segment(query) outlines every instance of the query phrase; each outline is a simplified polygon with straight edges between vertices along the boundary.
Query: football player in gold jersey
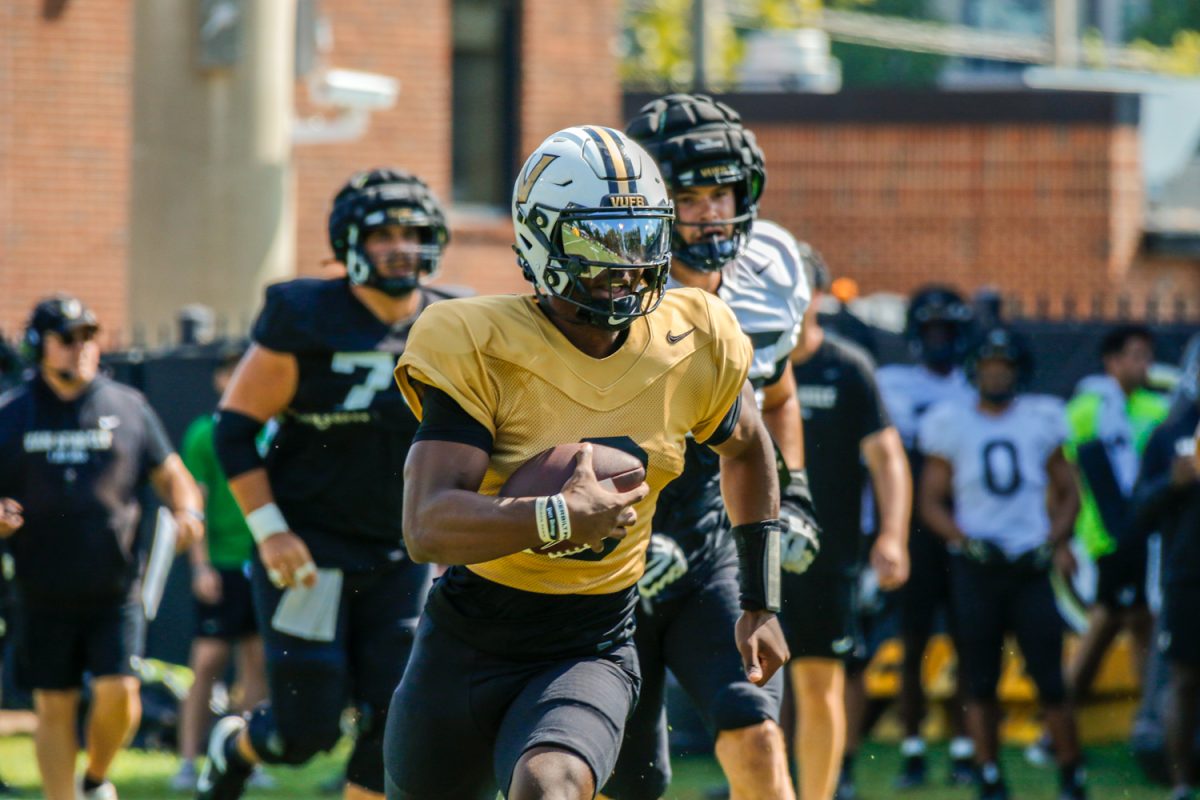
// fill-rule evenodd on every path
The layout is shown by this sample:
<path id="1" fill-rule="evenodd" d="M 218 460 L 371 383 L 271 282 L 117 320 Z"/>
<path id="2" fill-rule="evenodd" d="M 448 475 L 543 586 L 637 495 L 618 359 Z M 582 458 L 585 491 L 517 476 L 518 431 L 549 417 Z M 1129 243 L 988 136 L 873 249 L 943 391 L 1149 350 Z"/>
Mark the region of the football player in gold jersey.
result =
<path id="1" fill-rule="evenodd" d="M 665 291 L 673 211 L 659 171 L 644 150 L 614 129 L 582 125 L 553 134 L 527 159 L 513 192 L 517 259 L 535 288 L 535 294 L 447 301 L 431 307 L 415 325 L 395 375 L 421 424 L 405 470 L 404 531 L 412 558 L 454 564 L 434 586 L 409 664 L 390 709 L 385 744 L 388 795 L 392 800 L 489 797 L 498 788 L 512 800 L 592 798 L 613 769 L 625 721 L 639 693 L 638 665 L 631 639 L 634 610 L 657 493 L 682 470 L 685 436 L 708 444 L 721 456 L 724 493 L 739 549 L 742 615 L 734 632 L 749 680 L 762 685 L 789 657 L 776 617 L 779 589 L 779 493 L 772 447 L 746 383 L 752 349 L 723 301 L 700 290 Z M 599 441 L 637 455 L 646 466 L 646 483 L 627 493 L 599 485 L 586 447 L 562 492 L 548 497 L 500 498 L 496 493 L 518 467 L 550 446 L 579 441 Z"/>

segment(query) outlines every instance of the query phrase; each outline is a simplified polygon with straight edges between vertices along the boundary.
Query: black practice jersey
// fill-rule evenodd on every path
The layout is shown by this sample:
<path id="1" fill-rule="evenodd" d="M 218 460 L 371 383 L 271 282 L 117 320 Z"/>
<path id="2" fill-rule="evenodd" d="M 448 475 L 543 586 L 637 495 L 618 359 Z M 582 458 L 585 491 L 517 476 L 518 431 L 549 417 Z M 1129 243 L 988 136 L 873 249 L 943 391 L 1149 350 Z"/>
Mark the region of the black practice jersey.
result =
<path id="1" fill-rule="evenodd" d="M 139 568 L 139 554 L 136 544 L 140 507 L 137 496 L 151 472 L 174 452 L 159 420 L 141 393 L 103 377 L 97 378 L 78 398 L 64 403 L 39 376 L 0 398 L 0 496 L 16 499 L 24 507 L 24 524 L 9 540 L 16 567 L 16 579 L 24 597 L 33 604 L 77 605 L 121 600 L 135 591 Z"/>
<path id="2" fill-rule="evenodd" d="M 827 331 L 822 344 L 809 360 L 793 367 L 803 419 L 805 462 L 816 507 L 816 515 L 822 529 L 821 550 L 811 569 L 823 571 L 850 572 L 857 566 L 862 536 L 862 495 L 868 473 L 859 453 L 862 440 L 888 426 L 890 422 L 875 382 L 873 361 L 863 348 Z"/>
<path id="3" fill-rule="evenodd" d="M 1139 519 L 1145 530 L 1158 530 L 1164 535 L 1163 578 L 1165 583 L 1200 584 L 1200 483 L 1177 489 L 1171 483 L 1171 466 L 1177 455 L 1195 458 L 1196 448 L 1195 434 L 1200 420 L 1200 411 L 1194 403 L 1174 408 L 1170 416 L 1151 436 L 1144 451 L 1135 496 Z"/>
<path id="4" fill-rule="evenodd" d="M 266 464 L 275 499 L 290 527 L 304 540 L 319 565 L 358 571 L 402 556 L 403 465 L 418 425 L 392 377 L 415 316 L 389 328 L 357 300 L 344 279 L 300 279 L 269 287 L 252 335 L 256 345 L 295 356 L 298 366 L 298 386 L 288 409 L 271 422 Z M 437 288 L 422 287 L 422 306 L 453 295 Z"/>

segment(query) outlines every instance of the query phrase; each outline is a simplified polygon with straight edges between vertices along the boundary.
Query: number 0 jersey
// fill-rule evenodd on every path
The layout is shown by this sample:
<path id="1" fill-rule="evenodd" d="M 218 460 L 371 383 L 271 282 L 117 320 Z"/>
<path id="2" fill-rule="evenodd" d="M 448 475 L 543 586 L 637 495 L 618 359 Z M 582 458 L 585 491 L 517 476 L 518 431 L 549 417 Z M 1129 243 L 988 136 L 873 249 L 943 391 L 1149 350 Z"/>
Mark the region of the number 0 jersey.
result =
<path id="1" fill-rule="evenodd" d="M 729 308 L 717 298 L 697 289 L 668 291 L 657 310 L 634 322 L 622 347 L 604 359 L 593 359 L 573 346 L 538 307 L 533 296 L 480 297 L 439 303 L 427 310 L 415 324 L 396 372 L 397 382 L 418 417 L 422 414 L 419 383 L 438 387 L 492 433 L 494 440 L 489 466 L 479 491 L 493 496 L 516 469 L 537 454 L 555 445 L 593 439 L 623 439 L 625 448 L 641 450 L 647 458 L 648 496 L 637 506 L 638 522 L 623 541 L 606 540 L 605 553 L 584 552 L 556 558 L 527 551 L 468 567 L 473 572 L 493 582 L 527 592 L 550 594 L 609 594 L 631 587 L 642 574 L 654 509 L 660 490 L 683 470 L 685 437 L 690 434 L 703 443 L 717 430 L 737 398 L 750 368 L 751 349 Z"/>
<path id="2" fill-rule="evenodd" d="M 417 424 L 391 377 L 396 359 L 404 348 L 413 319 L 389 326 L 377 318 L 353 295 L 345 279 L 301 279 L 270 286 L 251 334 L 255 343 L 270 350 L 294 355 L 298 368 L 297 390 L 288 407 L 269 427 L 274 430 L 266 455 L 267 470 L 276 501 L 292 529 L 304 540 L 319 565 L 352 570 L 369 568 L 383 559 L 396 559 L 402 551 L 401 511 L 403 467 Z M 422 287 L 422 308 L 451 295 L 443 290 Z"/>
<path id="3" fill-rule="evenodd" d="M 986 540 L 999 546 L 1011 559 L 1044 543 L 1051 527 L 1046 504 L 1048 459 L 1066 440 L 1068 431 L 1064 404 L 1057 398 L 1038 395 L 1021 395 L 1000 415 L 984 414 L 975 403 L 947 402 L 933 407 L 922 419 L 917 442 L 922 453 L 946 459 L 953 468 L 953 497 L 956 523 L 968 537 Z"/>

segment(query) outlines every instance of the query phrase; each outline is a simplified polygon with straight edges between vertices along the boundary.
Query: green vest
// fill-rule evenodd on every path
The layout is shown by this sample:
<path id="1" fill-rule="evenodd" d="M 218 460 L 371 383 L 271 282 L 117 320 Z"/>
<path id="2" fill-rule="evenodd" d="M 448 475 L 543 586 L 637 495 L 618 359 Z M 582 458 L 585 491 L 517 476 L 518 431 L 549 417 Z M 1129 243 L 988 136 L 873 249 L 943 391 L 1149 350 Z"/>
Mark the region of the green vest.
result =
<path id="1" fill-rule="evenodd" d="M 213 419 L 211 415 L 205 415 L 193 421 L 184 436 L 181 451 L 183 461 L 196 480 L 206 491 L 206 535 L 210 561 L 214 567 L 230 569 L 241 567 L 255 556 L 255 546 L 252 535 L 230 490 L 225 475 L 218 462 L 213 442 Z"/>
<path id="2" fill-rule="evenodd" d="M 1080 476 L 1081 508 L 1075 524 L 1075 534 L 1092 560 L 1115 551 L 1116 538 L 1105 528 L 1090 487 Z M 1134 438 L 1134 449 L 1141 456 L 1152 432 L 1167 416 L 1170 404 L 1160 395 L 1145 389 L 1137 389 L 1128 398 L 1126 408 Z M 1102 402 L 1101 395 L 1093 392 L 1077 394 L 1067 405 L 1067 412 L 1070 434 L 1065 450 L 1068 459 L 1074 463 L 1078 446 L 1096 438 L 1096 430 Z"/>

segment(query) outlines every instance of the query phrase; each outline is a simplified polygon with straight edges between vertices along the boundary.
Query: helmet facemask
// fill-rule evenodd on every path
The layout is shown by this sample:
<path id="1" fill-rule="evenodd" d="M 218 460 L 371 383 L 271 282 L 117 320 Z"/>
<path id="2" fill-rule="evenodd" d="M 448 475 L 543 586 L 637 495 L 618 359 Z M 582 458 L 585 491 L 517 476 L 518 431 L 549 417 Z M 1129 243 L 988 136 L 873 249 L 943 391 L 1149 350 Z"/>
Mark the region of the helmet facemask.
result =
<path id="1" fill-rule="evenodd" d="M 347 254 L 345 264 L 350 283 L 377 289 L 392 297 L 404 296 L 417 289 L 424 280 L 434 275 L 439 268 L 446 241 L 445 226 L 419 209 L 399 206 L 373 212 L 364 216 L 365 225 L 351 224 L 347 230 Z M 367 252 L 366 243 L 371 231 L 388 225 L 397 225 L 418 232 L 418 241 L 392 251 L 389 258 L 395 260 L 404 259 L 410 267 L 408 274 L 392 275 L 390 270 L 383 270 Z"/>
<path id="2" fill-rule="evenodd" d="M 356 174 L 335 196 L 329 219 L 330 244 L 336 258 L 344 264 L 350 284 L 374 288 L 392 297 L 401 297 L 411 293 L 426 279 L 436 273 L 449 238 L 445 218 L 436 198 L 422 180 L 411 174 L 391 169 L 377 169 Z M 388 259 L 403 259 L 409 268 L 408 274 L 392 275 L 386 264 L 378 265 L 367 250 L 367 240 L 372 230 L 395 226 L 417 231 L 416 242 L 393 250 Z"/>
<path id="3" fill-rule="evenodd" d="M 741 165 L 727 162 L 698 167 L 678 174 L 672 185 L 672 192 L 691 187 L 730 185 L 734 191 L 736 213 L 732 218 L 694 222 L 676 220 L 672 240 L 673 256 L 690 268 L 704 272 L 718 271 L 726 264 L 738 257 L 748 242 L 751 228 L 757 215 L 757 197 L 762 191 L 754 188 L 755 173 L 745 170 Z M 690 243 L 682 236 L 684 228 L 728 227 L 732 231 L 727 237 L 715 233 Z"/>
<path id="4" fill-rule="evenodd" d="M 538 225 L 530 228 L 549 254 L 540 279 L 534 281 L 538 296 L 551 295 L 575 307 L 577 321 L 609 330 L 623 330 L 635 320 L 652 312 L 661 302 L 669 270 L 672 211 L 670 207 L 596 208 L 568 207 L 559 214 L 547 238 Z M 534 208 L 533 215 L 547 214 L 546 210 Z"/>

